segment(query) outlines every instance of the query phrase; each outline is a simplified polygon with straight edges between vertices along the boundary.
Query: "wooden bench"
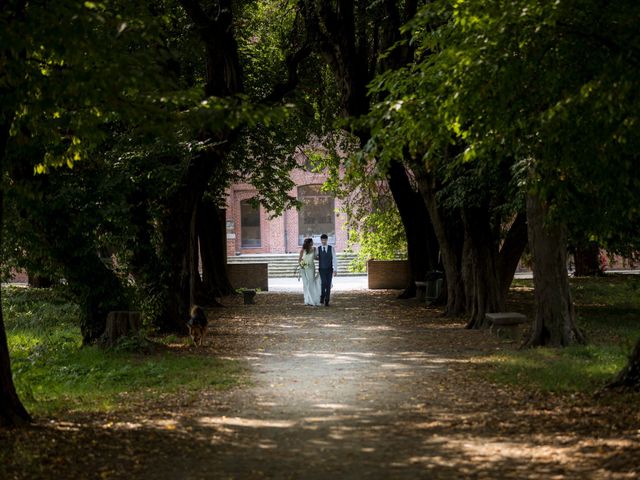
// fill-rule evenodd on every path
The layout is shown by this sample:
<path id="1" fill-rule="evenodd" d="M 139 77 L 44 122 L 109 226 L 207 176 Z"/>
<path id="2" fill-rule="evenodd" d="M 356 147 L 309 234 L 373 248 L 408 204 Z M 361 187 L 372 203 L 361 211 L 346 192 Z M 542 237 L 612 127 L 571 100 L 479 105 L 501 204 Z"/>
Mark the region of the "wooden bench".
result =
<path id="1" fill-rule="evenodd" d="M 506 336 L 507 337 L 514 340 L 518 340 L 521 335 L 521 325 L 527 322 L 527 318 L 525 315 L 515 312 L 504 312 L 500 313 L 486 313 L 485 316 L 490 325 L 490 332 L 500 337 Z"/>

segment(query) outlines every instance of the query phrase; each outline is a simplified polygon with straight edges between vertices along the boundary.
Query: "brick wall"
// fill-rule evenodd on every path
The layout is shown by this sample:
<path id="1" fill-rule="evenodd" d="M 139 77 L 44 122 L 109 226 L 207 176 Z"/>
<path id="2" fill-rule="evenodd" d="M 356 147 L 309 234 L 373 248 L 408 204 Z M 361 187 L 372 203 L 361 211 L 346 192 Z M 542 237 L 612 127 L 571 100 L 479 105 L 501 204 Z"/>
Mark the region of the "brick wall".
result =
<path id="1" fill-rule="evenodd" d="M 403 289 L 407 287 L 411 279 L 410 274 L 408 260 L 388 260 L 390 261 L 369 260 L 367 264 L 368 289 Z"/>
<path id="2" fill-rule="evenodd" d="M 240 207 L 242 200 L 253 198 L 256 194 L 255 188 L 248 184 L 237 183 L 231 186 L 227 192 L 226 216 L 227 224 L 227 254 L 231 256 L 239 254 L 272 253 L 296 253 L 301 249 L 298 240 L 298 212 L 295 208 L 287 210 L 279 217 L 268 219 L 269 213 L 264 208 L 260 207 L 261 246 L 257 248 L 246 248 L 241 246 L 241 214 Z M 298 198 L 298 186 L 323 184 L 328 175 L 321 173 L 314 173 L 301 168 L 291 172 L 291 178 L 296 186 L 286 193 L 291 197 Z M 345 250 L 348 242 L 348 233 L 344 227 L 346 220 L 345 214 L 339 212 L 343 202 L 335 198 L 335 207 L 336 211 L 335 224 L 336 241 L 335 246 L 338 252 Z M 303 159 L 299 158 L 299 163 L 303 164 Z"/>
<path id="3" fill-rule="evenodd" d="M 263 291 L 268 291 L 268 263 L 253 263 L 251 264 L 227 264 L 229 279 L 232 285 L 235 289 L 242 288 L 260 289 Z"/>

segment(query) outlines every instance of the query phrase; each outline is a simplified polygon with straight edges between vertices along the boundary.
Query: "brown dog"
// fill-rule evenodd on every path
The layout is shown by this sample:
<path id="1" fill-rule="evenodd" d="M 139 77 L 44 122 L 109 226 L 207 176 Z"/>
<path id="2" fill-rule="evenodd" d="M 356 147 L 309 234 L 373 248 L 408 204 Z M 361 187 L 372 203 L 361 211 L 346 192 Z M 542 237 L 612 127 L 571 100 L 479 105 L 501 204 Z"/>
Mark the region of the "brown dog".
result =
<path id="1" fill-rule="evenodd" d="M 191 310 L 191 317 L 187 323 L 188 329 L 194 345 L 198 346 L 202 346 L 206 335 L 207 330 L 208 320 L 202 308 L 196 305 L 194 305 Z"/>

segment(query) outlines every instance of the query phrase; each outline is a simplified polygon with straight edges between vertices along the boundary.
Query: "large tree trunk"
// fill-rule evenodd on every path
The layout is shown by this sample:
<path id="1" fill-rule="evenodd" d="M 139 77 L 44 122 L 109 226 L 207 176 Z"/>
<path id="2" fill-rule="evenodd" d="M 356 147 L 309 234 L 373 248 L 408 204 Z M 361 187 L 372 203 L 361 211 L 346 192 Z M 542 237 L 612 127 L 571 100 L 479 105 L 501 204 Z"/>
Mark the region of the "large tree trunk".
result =
<path id="1" fill-rule="evenodd" d="M 636 391 L 640 390 L 640 338 L 632 352 L 627 365 L 623 368 L 612 382 L 607 385 L 607 388 L 611 388 L 613 389 L 618 388 L 636 390 Z"/>
<path id="2" fill-rule="evenodd" d="M 485 313 L 504 311 L 504 298 L 502 294 L 499 272 L 497 266 L 499 233 L 492 231 L 489 215 L 489 209 L 488 205 L 484 207 L 465 209 L 463 213 L 463 220 L 468 247 L 468 255 L 464 257 L 471 263 L 471 278 L 465 281 L 467 288 L 467 306 L 470 316 L 467 328 L 483 328 L 485 324 Z"/>
<path id="3" fill-rule="evenodd" d="M 492 228 L 489 216 L 489 206 L 484 208 L 467 209 L 464 214 L 465 234 L 465 246 L 464 265 L 470 265 L 471 274 L 465 275 L 465 287 L 467 295 L 467 306 L 470 317 L 467 328 L 482 328 L 486 326 L 485 314 L 504 311 L 506 297 L 514 276 L 517 265 L 527 242 L 525 214 L 518 214 L 512 224 L 503 243 L 502 248 L 498 249 L 500 234 Z"/>
<path id="4" fill-rule="evenodd" d="M 2 311 L 1 292 L 0 293 L 0 427 L 13 427 L 23 425 L 29 423 L 32 419 L 22 404 L 16 392 L 12 376 L 8 346 Z M 2 229 L 3 209 L 3 191 L 0 187 L 0 248 L 2 245 L 2 238 L 1 233 Z M 5 144 L 0 137 L 0 157 L 4 155 Z M 0 158 L 0 166 L 3 163 Z M 4 133 L 0 131 L 0 136 Z M 0 124 L 0 130 L 3 130 Z M 5 171 L 0 168 L 0 171 Z"/>
<path id="5" fill-rule="evenodd" d="M 439 247 L 429 215 L 422 196 L 412 186 L 403 165 L 398 162 L 391 162 L 388 174 L 388 183 L 400 215 L 405 230 L 411 279 L 410 283 L 399 298 L 412 298 L 416 296 L 416 288 L 415 281 L 424 281 L 428 271 L 437 269 Z"/>
<path id="6" fill-rule="evenodd" d="M 221 145 L 216 149 L 195 155 L 190 161 L 177 193 L 167 201 L 167 209 L 171 212 L 163 222 L 162 233 L 161 258 L 166 259 L 170 270 L 164 283 L 166 289 L 163 297 L 164 303 L 158 325 L 162 331 L 184 332 L 190 305 L 194 299 L 197 280 L 194 273 L 197 269 L 195 251 L 197 242 L 195 235 L 195 218 L 197 207 L 205 192 L 214 169 L 221 165 L 234 133 L 231 129 L 214 133 L 204 128 L 199 139 Z M 239 62 L 238 47 L 234 37 L 233 18 L 233 9 L 229 0 L 222 0 L 214 16 L 209 16 L 197 1 L 189 0 L 180 0 L 181 4 L 196 28 L 205 47 L 206 71 L 205 97 L 228 97 L 243 92 L 242 69 Z"/>
<path id="7" fill-rule="evenodd" d="M 227 271 L 225 217 L 225 211 L 216 207 L 213 203 L 205 199 L 201 202 L 198 212 L 197 228 L 200 245 L 200 250 L 202 265 L 202 294 L 203 302 L 207 305 L 218 305 L 216 298 L 232 294 L 234 289 L 229 280 Z"/>
<path id="8" fill-rule="evenodd" d="M 529 244 L 533 259 L 535 318 L 531 336 L 527 342 L 526 346 L 546 346 L 561 347 L 584 342 L 584 337 L 575 324 L 575 315 L 566 266 L 567 244 L 566 226 L 558 223 L 546 224 L 548 209 L 534 193 L 527 196 L 527 213 Z"/>
<path id="9" fill-rule="evenodd" d="M 166 261 L 164 270 L 162 303 L 160 313 L 156 319 L 156 326 L 163 332 L 185 333 L 191 301 L 191 267 L 192 253 L 190 229 L 194 203 L 186 201 L 175 201 L 172 206 L 173 210 L 169 216 L 164 220 L 161 232 L 161 245 L 159 251 L 159 256 Z"/>
<path id="10" fill-rule="evenodd" d="M 189 319 L 189 309 L 195 297 L 195 291 L 192 295 L 192 288 L 195 284 L 194 279 L 197 266 L 193 264 L 196 260 L 194 253 L 197 247 L 196 228 L 197 208 L 206 190 L 213 171 L 220 165 L 224 153 L 212 151 L 194 156 L 190 161 L 176 194 L 167 200 L 167 208 L 171 213 L 163 220 L 160 258 L 166 260 L 167 275 L 164 284 L 165 292 L 161 316 L 158 320 L 158 327 L 164 332 L 186 332 L 185 322 Z"/>
<path id="11" fill-rule="evenodd" d="M 447 292 L 447 302 L 444 314 L 448 316 L 460 316 L 467 312 L 467 304 L 463 272 L 463 251 L 467 251 L 464 247 L 464 234 L 460 219 L 444 213 L 438 206 L 436 198 L 436 192 L 433 180 L 428 174 L 423 173 L 417 177 L 419 187 L 430 216 L 440 249 L 444 269 Z"/>

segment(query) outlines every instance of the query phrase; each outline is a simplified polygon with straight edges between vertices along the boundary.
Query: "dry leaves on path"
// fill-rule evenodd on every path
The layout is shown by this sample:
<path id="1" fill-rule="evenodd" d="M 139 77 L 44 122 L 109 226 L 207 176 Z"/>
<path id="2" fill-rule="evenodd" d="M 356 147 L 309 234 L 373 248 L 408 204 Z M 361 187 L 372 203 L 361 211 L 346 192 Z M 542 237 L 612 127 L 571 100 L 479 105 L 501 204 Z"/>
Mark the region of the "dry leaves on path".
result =
<path id="1" fill-rule="evenodd" d="M 442 318 L 437 311 L 411 301 L 397 301 L 393 292 L 348 292 L 335 295 L 331 308 L 303 306 L 302 295 L 259 293 L 256 305 L 244 306 L 237 297 L 225 300 L 227 307 L 210 311 L 211 325 L 207 345 L 199 354 L 241 359 L 251 371 L 251 384 L 228 392 L 203 391 L 196 394 L 169 396 L 141 404 L 132 403 L 109 415 L 78 415 L 65 419 L 42 419 L 30 430 L 0 434 L 6 478 L 413 478 L 638 478 L 640 451 L 640 421 L 637 407 L 611 399 L 549 395 L 494 385 L 483 380 L 481 356 L 516 346 L 479 331 L 463 330 L 464 322 Z"/>

